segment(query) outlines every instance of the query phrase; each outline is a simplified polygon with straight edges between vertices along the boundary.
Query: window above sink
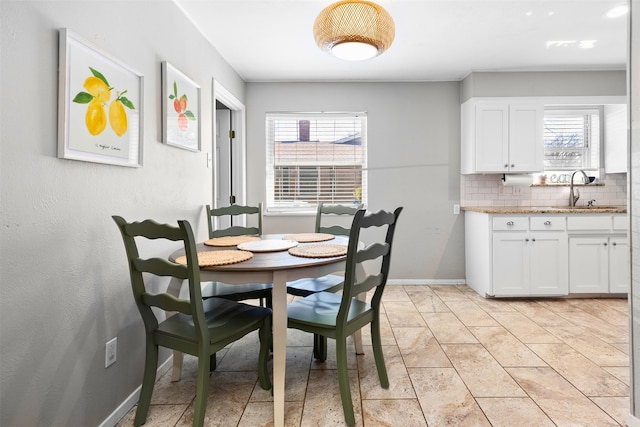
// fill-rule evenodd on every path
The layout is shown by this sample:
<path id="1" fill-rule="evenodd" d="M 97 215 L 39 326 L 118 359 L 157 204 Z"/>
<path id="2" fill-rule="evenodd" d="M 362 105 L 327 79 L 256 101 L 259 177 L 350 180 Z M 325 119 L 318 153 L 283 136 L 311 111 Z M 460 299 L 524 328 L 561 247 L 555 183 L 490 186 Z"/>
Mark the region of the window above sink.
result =
<path id="1" fill-rule="evenodd" d="M 565 105 L 561 106 L 546 106 L 544 113 L 544 173 L 537 174 L 535 182 L 545 185 L 569 185 L 572 173 L 577 170 L 584 170 L 589 176 L 592 182 L 598 179 L 600 166 L 602 139 L 602 106 L 590 106 L 582 105 L 574 106 Z"/>

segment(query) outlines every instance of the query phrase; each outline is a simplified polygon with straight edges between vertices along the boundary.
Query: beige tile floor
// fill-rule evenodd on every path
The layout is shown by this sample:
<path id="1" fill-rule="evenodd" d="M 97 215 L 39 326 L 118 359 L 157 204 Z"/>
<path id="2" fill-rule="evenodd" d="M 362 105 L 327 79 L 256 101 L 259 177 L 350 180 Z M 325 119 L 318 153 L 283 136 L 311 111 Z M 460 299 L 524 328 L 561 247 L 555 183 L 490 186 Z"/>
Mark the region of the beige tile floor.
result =
<path id="1" fill-rule="evenodd" d="M 380 388 L 372 355 L 368 330 L 363 333 L 365 355 L 350 354 L 349 366 L 356 421 L 358 426 L 595 426 L 624 426 L 629 407 L 628 308 L 626 299 L 529 299 L 499 300 L 483 299 L 467 286 L 388 286 L 385 292 L 382 338 L 390 385 L 387 390 Z M 272 396 L 257 385 L 257 335 L 251 334 L 219 353 L 218 369 L 211 375 L 205 426 L 272 426 Z M 322 364 L 312 359 L 312 336 L 290 329 L 288 336 L 286 388 L 286 426 L 343 426 L 344 422 L 331 339 L 328 360 Z M 186 357 L 183 380 L 172 384 L 169 371 L 158 377 L 146 426 L 176 426 L 191 425 L 195 392 L 196 359 Z M 132 426 L 135 407 L 117 425 Z"/>

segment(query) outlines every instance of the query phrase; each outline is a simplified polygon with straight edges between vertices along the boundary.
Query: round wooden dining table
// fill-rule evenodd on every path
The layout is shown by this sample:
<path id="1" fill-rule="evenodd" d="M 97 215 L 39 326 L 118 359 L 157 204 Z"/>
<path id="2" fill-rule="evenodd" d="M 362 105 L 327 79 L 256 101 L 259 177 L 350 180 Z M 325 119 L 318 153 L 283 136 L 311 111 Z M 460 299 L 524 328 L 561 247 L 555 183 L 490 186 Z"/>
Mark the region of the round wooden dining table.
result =
<path id="1" fill-rule="evenodd" d="M 200 268 L 201 282 L 216 281 L 231 284 L 260 283 L 273 283 L 272 298 L 273 368 L 274 426 L 284 426 L 284 401 L 287 333 L 287 283 L 297 279 L 318 277 L 340 271 L 344 271 L 346 255 L 331 257 L 311 258 L 292 255 L 286 250 L 265 252 L 254 252 L 252 258 L 238 263 Z M 182 353 L 174 352 L 173 371 L 173 381 L 179 380 L 182 366 Z M 299 245 L 322 244 L 322 243 L 344 245 L 348 245 L 348 237 L 335 235 L 335 239 L 326 242 L 306 243 L 299 243 Z M 234 248 L 209 246 L 201 243 L 197 245 L 197 252 L 236 249 Z M 169 285 L 169 292 L 178 296 L 183 282 L 172 281 Z M 262 235 L 261 240 L 282 239 L 285 234 Z M 173 261 L 184 254 L 184 249 L 173 252 L 168 258 Z M 362 346 L 359 334 L 356 338 L 356 351 L 361 352 Z"/>

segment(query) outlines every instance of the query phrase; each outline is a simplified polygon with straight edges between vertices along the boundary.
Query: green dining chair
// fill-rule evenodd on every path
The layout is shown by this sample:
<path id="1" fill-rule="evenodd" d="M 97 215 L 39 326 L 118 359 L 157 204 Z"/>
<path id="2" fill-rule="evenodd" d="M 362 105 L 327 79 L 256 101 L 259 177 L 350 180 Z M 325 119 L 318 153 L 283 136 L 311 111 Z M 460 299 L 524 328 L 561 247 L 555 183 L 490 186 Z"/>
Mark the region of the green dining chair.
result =
<path id="1" fill-rule="evenodd" d="M 339 205 L 326 205 L 320 201 L 316 213 L 315 232 L 346 236 L 349 235 L 350 228 L 336 223 L 339 217 L 343 217 L 350 218 L 349 224 L 358 210 L 362 209 L 362 205 L 353 206 Z M 287 292 L 292 295 L 305 297 L 314 293 L 325 291 L 335 292 L 341 290 L 344 275 L 331 274 L 316 278 L 303 278 L 287 283 Z M 331 220 L 332 225 L 326 224 Z"/>
<path id="2" fill-rule="evenodd" d="M 394 212 L 380 211 L 368 214 L 362 209 L 356 213 L 350 230 L 345 273 L 342 295 L 329 292 L 318 292 L 288 304 L 288 327 L 312 333 L 336 340 L 336 355 L 339 386 L 345 419 L 349 426 L 355 425 L 355 420 L 349 384 L 347 360 L 347 338 L 370 323 L 373 352 L 380 383 L 383 388 L 388 388 L 389 383 L 383 356 L 380 332 L 380 304 L 389 273 L 393 237 L 398 217 L 403 208 L 399 207 Z M 386 229 L 386 235 L 384 240 L 375 241 L 364 247 L 359 249 L 361 231 L 372 227 Z M 357 277 L 358 264 L 373 260 L 365 277 Z M 369 301 L 362 301 L 356 298 L 360 293 L 370 297 Z M 373 290 L 372 296 L 366 293 Z"/>
<path id="3" fill-rule="evenodd" d="M 361 204 L 355 206 L 339 205 L 327 205 L 320 201 L 316 212 L 315 229 L 315 233 L 324 233 L 345 236 L 349 235 L 350 228 L 340 224 L 340 218 L 348 218 L 350 224 L 356 212 L 364 206 Z M 305 297 L 318 292 L 336 292 L 342 289 L 342 284 L 344 280 L 344 274 L 330 274 L 315 278 L 303 278 L 287 283 L 287 292 L 292 295 Z M 322 361 L 326 360 L 326 338 L 314 335 L 314 358 Z"/>
<path id="4" fill-rule="evenodd" d="M 197 356 L 198 366 L 193 426 L 202 426 L 205 415 L 208 391 L 209 375 L 212 367 L 211 358 L 216 352 L 253 331 L 258 330 L 260 343 L 258 370 L 259 382 L 263 389 L 271 389 L 271 383 L 267 367 L 269 348 L 271 344 L 271 309 L 217 298 L 202 299 L 200 283 L 200 273 L 195 242 L 191 226 L 187 221 L 178 221 L 178 227 L 167 224 L 160 224 L 152 220 L 129 223 L 119 216 L 112 216 L 121 231 L 127 257 L 134 299 L 143 321 L 146 338 L 146 354 L 142 386 L 134 421 L 134 425 L 139 426 L 146 422 L 158 366 L 158 347 L 160 346 Z M 173 263 L 164 258 L 142 258 L 139 253 L 136 239 L 163 239 L 182 243 L 186 254 L 186 264 Z M 183 300 L 167 293 L 153 292 L 158 279 L 170 277 L 188 281 L 189 299 Z M 177 313 L 159 321 L 152 309 L 158 309 Z"/>
<path id="5" fill-rule="evenodd" d="M 262 234 L 262 202 L 256 206 L 245 206 L 233 204 L 227 207 L 213 208 L 209 205 L 206 205 L 207 221 L 210 239 L 218 237 L 247 235 L 254 236 L 258 236 Z M 237 301 L 243 301 L 251 299 L 259 299 L 261 305 L 271 307 L 272 287 L 274 286 L 270 283 L 253 283 L 236 285 L 217 282 L 206 282 L 202 284 L 202 293 L 204 298 L 217 297 Z M 226 228 L 219 228 L 215 225 L 217 220 L 227 216 L 231 219 L 236 218 L 243 215 L 248 219 L 253 217 L 255 225 L 240 226 L 238 225 L 232 225 Z"/>

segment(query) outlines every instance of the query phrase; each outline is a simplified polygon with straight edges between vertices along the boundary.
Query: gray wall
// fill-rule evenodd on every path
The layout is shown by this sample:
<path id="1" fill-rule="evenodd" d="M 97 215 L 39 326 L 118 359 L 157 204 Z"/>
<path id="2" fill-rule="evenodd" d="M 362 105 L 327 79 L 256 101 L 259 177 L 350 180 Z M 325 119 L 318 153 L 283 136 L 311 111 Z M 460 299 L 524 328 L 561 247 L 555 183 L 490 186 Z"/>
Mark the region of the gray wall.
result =
<path id="1" fill-rule="evenodd" d="M 493 96 L 502 97 L 535 96 L 621 96 L 627 95 L 626 86 L 626 71 L 591 71 L 569 72 L 478 72 L 469 74 L 461 83 L 461 103 L 472 97 L 488 97 Z"/>
<path id="2" fill-rule="evenodd" d="M 392 209 L 398 206 L 404 206 L 396 231 L 390 279 L 396 282 L 409 283 L 413 280 L 459 281 L 464 279 L 464 235 L 462 215 L 453 215 L 453 205 L 459 203 L 460 161 L 460 112 L 458 82 L 440 83 L 247 83 L 247 140 L 248 200 L 265 200 L 265 113 L 281 111 L 366 111 L 368 119 L 368 166 L 369 210 Z M 282 232 L 295 228 L 313 230 L 313 218 L 294 216 L 267 216 L 263 222 L 266 232 Z"/>
<path id="3" fill-rule="evenodd" d="M 151 217 L 174 224 L 177 219 L 189 219 L 202 240 L 207 233 L 201 206 L 212 201 L 211 169 L 206 169 L 206 151 L 211 152 L 211 90 L 213 77 L 243 101 L 244 83 L 184 17 L 172 1 L 0 1 L 1 33 L 1 136 L 0 263 L 0 426 L 88 426 L 101 424 L 141 383 L 144 350 L 142 325 L 132 300 L 123 244 L 111 216 L 116 213 L 130 220 Z M 144 75 L 144 168 L 130 168 L 57 159 L 57 97 L 58 29 L 65 26 Z M 160 63 L 167 60 L 202 86 L 202 108 L 203 152 L 195 153 L 161 144 Z M 118 362 L 104 369 L 105 341 L 118 336 Z"/>

